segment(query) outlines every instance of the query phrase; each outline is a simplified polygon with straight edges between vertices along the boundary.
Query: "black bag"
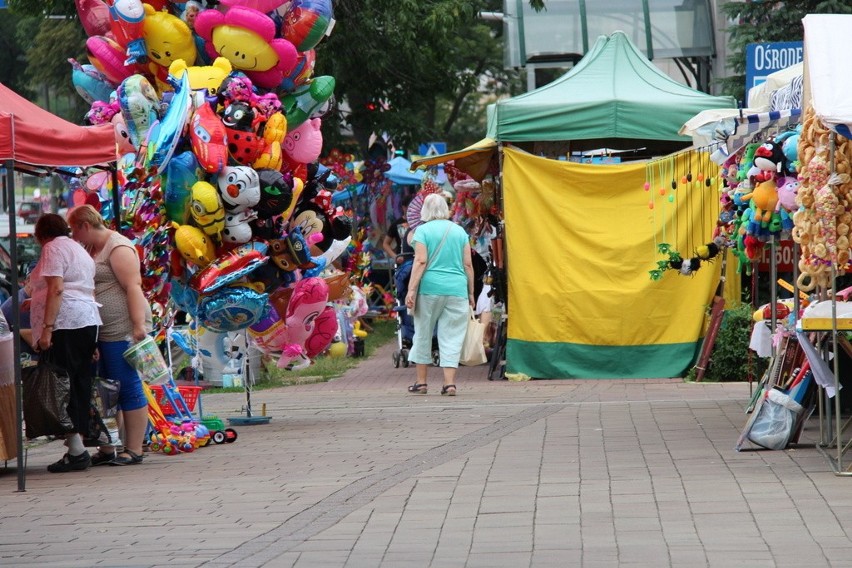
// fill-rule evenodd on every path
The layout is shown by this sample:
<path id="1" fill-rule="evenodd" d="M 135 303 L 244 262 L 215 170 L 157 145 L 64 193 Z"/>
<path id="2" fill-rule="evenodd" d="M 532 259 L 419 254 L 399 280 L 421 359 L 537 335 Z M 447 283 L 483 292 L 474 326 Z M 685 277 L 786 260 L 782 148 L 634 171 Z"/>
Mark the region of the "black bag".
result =
<path id="1" fill-rule="evenodd" d="M 96 377 L 93 381 L 92 388 L 92 398 L 89 408 L 89 414 L 86 433 L 83 437 L 83 442 L 85 447 L 107 446 L 114 445 L 117 440 L 115 436 L 111 434 L 109 426 L 105 423 L 104 419 L 115 418 L 117 410 L 120 385 L 118 381 Z"/>
<path id="2" fill-rule="evenodd" d="M 74 426 L 68 411 L 68 406 L 70 399 L 70 379 L 67 372 L 42 357 L 37 365 L 22 369 L 23 397 L 23 409 L 26 428 L 26 438 L 31 439 L 43 436 L 61 436 L 73 430 Z"/>

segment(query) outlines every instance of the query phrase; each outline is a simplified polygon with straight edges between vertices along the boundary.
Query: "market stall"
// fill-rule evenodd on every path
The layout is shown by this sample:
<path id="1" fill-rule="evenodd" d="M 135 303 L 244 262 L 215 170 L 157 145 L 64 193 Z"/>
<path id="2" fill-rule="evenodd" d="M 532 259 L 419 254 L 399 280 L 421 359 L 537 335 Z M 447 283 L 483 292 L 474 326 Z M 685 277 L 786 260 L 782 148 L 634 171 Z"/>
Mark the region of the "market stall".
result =
<path id="1" fill-rule="evenodd" d="M 12 209 L 9 215 L 9 226 L 11 242 L 10 251 L 12 258 L 12 287 L 16 290 L 19 284 L 16 254 L 16 225 L 14 171 L 19 170 L 34 173 L 46 173 L 50 168 L 63 167 L 84 167 L 108 164 L 116 160 L 115 132 L 112 125 L 81 127 L 64 120 L 30 102 L 0 83 L 0 160 L 4 165 L 6 173 L 6 190 Z M 0 396 L 12 396 L 16 399 L 17 447 L 15 452 L 6 456 L 7 460 L 23 454 L 23 432 L 22 427 L 20 347 L 19 322 L 20 307 L 17 300 L 17 294 L 13 294 L 13 325 L 15 329 L 13 348 L 15 361 L 14 378 L 15 392 L 5 389 Z M 18 467 L 18 491 L 25 491 L 25 472 L 23 467 Z"/>
<path id="2" fill-rule="evenodd" d="M 633 159 L 664 155 L 689 146 L 690 139 L 677 133 L 684 123 L 703 109 L 734 107 L 732 98 L 711 96 L 681 85 L 660 71 L 620 32 L 600 37 L 591 50 L 574 68 L 552 83 L 528 93 L 496 103 L 489 108 L 488 137 L 498 145 L 505 224 L 508 291 L 507 371 L 539 378 L 633 378 L 679 376 L 693 360 L 703 328 L 704 308 L 711 298 L 719 267 L 698 272 L 693 278 L 650 283 L 644 266 L 652 259 L 656 232 L 643 185 L 646 179 L 645 163 L 598 165 L 571 163 L 567 159 L 575 152 L 596 148 L 631 149 Z M 681 210 L 688 221 L 679 231 L 680 247 L 698 246 L 711 221 L 706 215 L 716 200 L 715 191 L 705 191 L 692 201 L 674 199 L 669 206 Z M 486 139 L 464 155 L 482 160 L 490 148 Z M 681 177 L 689 163 L 673 162 Z"/>

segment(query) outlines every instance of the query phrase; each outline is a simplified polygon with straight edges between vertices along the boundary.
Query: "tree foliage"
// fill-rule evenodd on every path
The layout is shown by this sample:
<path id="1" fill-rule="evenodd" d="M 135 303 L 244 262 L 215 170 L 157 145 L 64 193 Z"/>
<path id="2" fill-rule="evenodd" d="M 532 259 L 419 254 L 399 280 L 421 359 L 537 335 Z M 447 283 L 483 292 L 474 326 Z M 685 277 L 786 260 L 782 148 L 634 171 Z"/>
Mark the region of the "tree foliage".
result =
<path id="1" fill-rule="evenodd" d="M 454 129 L 462 117 L 468 117 L 473 98 L 478 102 L 482 90 L 507 89 L 509 78 L 502 68 L 501 26 L 478 19 L 479 10 L 492 10 L 498 2 L 482 0 L 340 0 L 335 3 L 336 28 L 317 50 L 317 74 L 333 75 L 337 81 L 336 95 L 342 103 L 334 114 L 325 117 L 324 136 L 333 144 L 340 141 L 338 131 L 350 129 L 363 152 L 372 133 L 386 133 L 392 137 L 396 146 L 410 148 L 419 142 L 438 139 L 467 138 Z"/>
<path id="2" fill-rule="evenodd" d="M 728 18 L 736 22 L 728 28 L 730 38 L 728 45 L 731 54 L 728 58 L 728 63 L 736 75 L 726 78 L 721 81 L 725 93 L 733 96 L 739 100 L 745 100 L 746 46 L 751 43 L 789 41 L 803 40 L 804 31 L 801 21 L 807 13 L 816 13 L 831 14 L 852 13 L 852 5 L 846 0 L 793 0 L 782 2 L 766 2 L 762 1 L 740 2 L 728 2 L 721 7 Z"/>

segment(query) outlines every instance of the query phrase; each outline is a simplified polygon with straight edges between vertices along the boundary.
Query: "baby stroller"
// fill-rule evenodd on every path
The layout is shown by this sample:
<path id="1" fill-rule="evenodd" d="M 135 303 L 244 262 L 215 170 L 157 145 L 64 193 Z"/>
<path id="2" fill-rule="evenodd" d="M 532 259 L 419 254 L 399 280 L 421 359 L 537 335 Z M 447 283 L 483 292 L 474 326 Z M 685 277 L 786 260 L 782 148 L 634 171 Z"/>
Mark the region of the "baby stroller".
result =
<path id="1" fill-rule="evenodd" d="M 406 369 L 409 365 L 408 357 L 412 344 L 414 330 L 412 317 L 408 312 L 404 304 L 411 268 L 411 262 L 407 262 L 397 267 L 394 277 L 396 289 L 396 304 L 393 310 L 396 317 L 397 341 L 397 349 L 393 352 L 392 357 L 395 369 L 401 365 Z M 438 366 L 440 362 L 440 355 L 438 350 L 437 337 L 433 335 L 431 356 L 433 365 Z"/>
<path id="2" fill-rule="evenodd" d="M 392 356 L 394 367 L 399 369 L 400 365 L 406 369 L 409 365 L 408 357 L 411 344 L 411 340 L 404 337 L 403 317 L 407 314 L 407 308 L 397 299 L 393 311 L 396 317 L 397 343 L 397 349 L 393 352 Z"/>
<path id="3" fill-rule="evenodd" d="M 397 349 L 392 356 L 395 369 L 401 365 L 406 368 L 409 366 L 408 357 L 412 343 L 414 330 L 412 317 L 408 312 L 404 304 L 413 259 L 396 266 L 394 274 L 395 294 L 396 301 L 393 310 L 396 317 L 397 341 Z"/>

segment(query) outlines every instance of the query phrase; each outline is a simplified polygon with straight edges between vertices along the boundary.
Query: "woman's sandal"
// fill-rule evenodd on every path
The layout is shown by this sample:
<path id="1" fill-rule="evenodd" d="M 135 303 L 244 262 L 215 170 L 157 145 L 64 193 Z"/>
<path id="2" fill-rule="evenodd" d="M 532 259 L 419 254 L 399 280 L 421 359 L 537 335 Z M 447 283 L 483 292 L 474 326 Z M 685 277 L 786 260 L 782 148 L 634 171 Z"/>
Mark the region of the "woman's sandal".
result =
<path id="1" fill-rule="evenodd" d="M 408 392 L 414 394 L 427 394 L 427 384 L 423 383 L 423 384 L 416 383 L 408 387 Z"/>
<path id="2" fill-rule="evenodd" d="M 443 386 L 441 391 L 441 395 L 456 396 L 456 385 L 452 384 L 448 385 Z"/>
<path id="3" fill-rule="evenodd" d="M 124 457 L 120 454 L 115 457 L 109 464 L 115 466 L 120 466 L 140 464 L 143 460 L 143 456 L 136 453 L 126 448 L 122 453 L 127 455 L 129 457 Z"/>

